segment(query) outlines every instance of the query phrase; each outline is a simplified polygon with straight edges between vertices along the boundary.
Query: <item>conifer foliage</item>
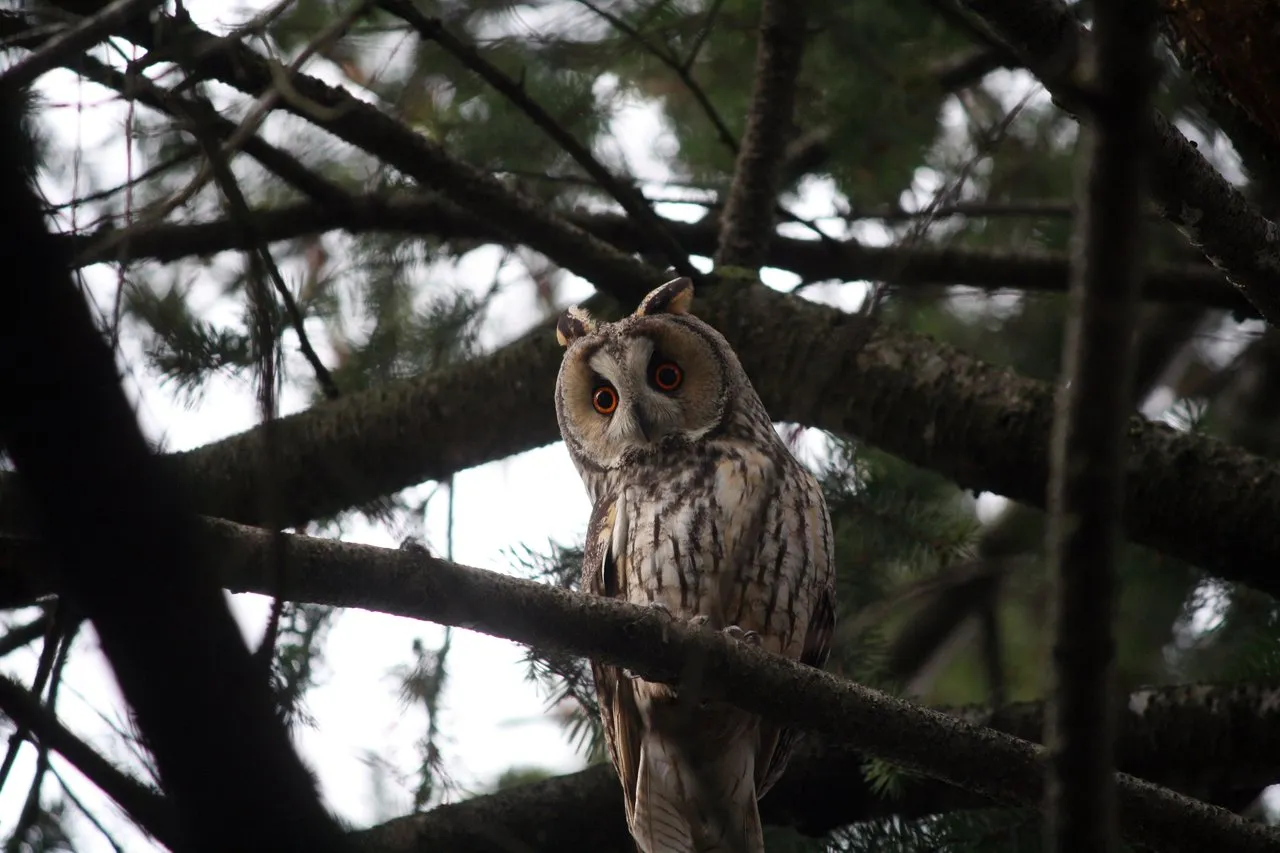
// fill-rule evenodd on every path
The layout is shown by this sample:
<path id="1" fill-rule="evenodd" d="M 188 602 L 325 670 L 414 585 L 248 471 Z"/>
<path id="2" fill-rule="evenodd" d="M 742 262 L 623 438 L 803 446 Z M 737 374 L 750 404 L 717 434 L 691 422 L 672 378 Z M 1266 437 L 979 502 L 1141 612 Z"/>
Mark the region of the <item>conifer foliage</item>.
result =
<path id="1" fill-rule="evenodd" d="M 7 276 L 0 487 L 0 723 L 0 821 L 9 851 L 276 849 L 289 837 L 313 850 L 631 851 L 599 724 L 587 653 L 674 679 L 689 649 L 725 664 L 707 689 L 812 729 L 780 784 L 760 802 L 769 852 L 1280 849 L 1280 701 L 1280 580 L 1280 388 L 1279 115 L 1264 93 L 1280 86 L 1272 1 L 1226 4 L 1033 0 L 293 0 L 248 3 L 44 0 L 0 6 L 0 111 Z M 572 302 L 616 317 L 672 271 L 696 278 L 695 311 L 725 333 L 795 454 L 819 476 L 833 518 L 840 612 L 826 680 L 680 631 L 665 645 L 648 616 L 578 596 L 586 513 L 567 534 L 523 539 L 485 572 L 455 563 L 455 519 L 470 507 L 454 476 L 554 443 L 555 316 Z M 386 674 L 417 730 L 405 756 L 365 754 L 380 821 L 359 827 L 325 816 L 313 777 L 287 745 L 326 739 L 326 721 L 307 696 L 328 674 L 329 633 L 356 608 L 442 625 Z M 485 675 L 455 668 L 457 638 L 467 629 L 511 639 L 582 770 L 515 764 L 480 787 L 461 783 L 445 712 L 453 685 Z M 230 396 L 253 403 L 256 425 L 194 449 L 142 453 L 149 393 L 200 416 Z M 77 693 L 76 660 L 113 672 L 128 708 L 107 744 L 67 724 L 67 696 L 101 711 L 116 697 Z M 267 602 L 237 636 L 220 586 Z M 306 829 L 237 837 L 250 820 L 307 821 Z M 200 741 L 223 718 L 245 730 Z M 744 682 L 801 692 L 751 695 Z M 353 545 L 373 535 L 400 547 Z"/>

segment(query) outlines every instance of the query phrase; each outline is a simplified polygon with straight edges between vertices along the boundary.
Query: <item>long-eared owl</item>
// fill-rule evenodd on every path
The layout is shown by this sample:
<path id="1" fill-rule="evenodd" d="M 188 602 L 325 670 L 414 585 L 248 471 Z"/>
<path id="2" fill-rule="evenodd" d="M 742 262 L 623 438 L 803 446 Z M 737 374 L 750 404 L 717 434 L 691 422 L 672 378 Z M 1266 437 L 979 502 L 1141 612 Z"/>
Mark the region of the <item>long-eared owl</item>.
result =
<path id="1" fill-rule="evenodd" d="M 732 348 L 720 333 L 688 312 L 694 291 L 690 279 L 678 278 L 650 292 L 631 316 L 610 324 L 572 307 L 559 318 L 557 336 L 565 351 L 556 386 L 556 408 L 561 434 L 593 502 L 583 563 L 582 591 L 650 606 L 819 668 L 826 663 L 835 615 L 831 524 L 820 486 L 781 440 Z M 593 661 L 592 669 L 609 753 L 622 785 L 629 829 L 641 853 L 764 853 L 757 803 L 783 772 L 797 735 L 723 703 L 681 699 L 678 690 Z"/>

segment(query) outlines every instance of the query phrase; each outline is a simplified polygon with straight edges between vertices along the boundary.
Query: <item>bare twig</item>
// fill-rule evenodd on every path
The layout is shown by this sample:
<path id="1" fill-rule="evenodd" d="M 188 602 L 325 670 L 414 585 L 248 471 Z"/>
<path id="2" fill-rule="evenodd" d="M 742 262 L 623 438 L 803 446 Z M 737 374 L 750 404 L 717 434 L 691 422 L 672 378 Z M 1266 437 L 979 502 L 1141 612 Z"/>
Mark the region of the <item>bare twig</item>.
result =
<path id="1" fill-rule="evenodd" d="M 679 274 L 700 280 L 702 274 L 689 263 L 688 255 L 665 227 L 663 220 L 656 216 L 648 202 L 632 183 L 615 177 L 591 152 L 541 107 L 524 89 L 520 83 L 512 79 L 482 56 L 475 48 L 450 33 L 439 18 L 426 17 L 408 0 L 378 0 L 378 4 L 392 14 L 404 20 L 424 39 L 435 42 L 488 83 L 524 113 L 581 166 L 596 183 L 616 200 L 628 214 L 634 218 Z"/>
<path id="2" fill-rule="evenodd" d="M 36 823 L 41 813 L 40 797 L 45 779 L 50 769 L 49 745 L 38 741 L 37 763 L 27 797 L 14 830 L 6 846 L 6 850 L 15 851 L 21 850 L 29 833 Z M 48 697 L 45 706 L 50 716 L 56 713 L 58 691 L 69 652 L 79 626 L 75 625 L 57 638 L 57 654 L 49 679 Z M 38 697 L 38 692 L 33 692 L 33 697 Z"/>
<path id="3" fill-rule="evenodd" d="M 1115 568 L 1126 456 L 1124 433 L 1129 414 L 1139 297 L 1144 203 L 1147 190 L 1148 117 L 1158 72 L 1152 52 L 1157 16 L 1156 0 L 1122 3 L 1094 3 L 1096 42 L 1087 50 L 1077 80 L 1091 95 L 1081 145 L 1084 161 L 1079 184 L 1082 212 L 1075 235 L 1072 284 L 1064 347 L 1063 383 L 1053 432 L 1047 548 L 1056 583 L 1053 656 L 1054 680 L 1046 731 L 1050 765 L 1047 793 L 1049 850 L 1067 853 L 1083 850 L 1105 852 L 1115 848 L 1116 809 L 1113 768 L 1115 725 L 1111 694 L 1114 660 Z"/>
<path id="4" fill-rule="evenodd" d="M 721 220 L 721 234 L 714 260 L 717 267 L 735 267 L 750 271 L 754 275 L 763 262 L 774 227 L 774 211 L 777 201 L 780 162 L 792 130 L 796 83 L 799 74 L 805 39 L 805 0 L 763 0 L 753 86 L 742 143 L 738 153 L 732 181 Z"/>
<path id="5" fill-rule="evenodd" d="M 123 848 L 115 838 L 106 828 L 97 817 L 77 796 L 56 768 L 51 768 L 50 772 L 58 783 L 64 796 L 103 837 L 116 853 L 124 853 Z"/>

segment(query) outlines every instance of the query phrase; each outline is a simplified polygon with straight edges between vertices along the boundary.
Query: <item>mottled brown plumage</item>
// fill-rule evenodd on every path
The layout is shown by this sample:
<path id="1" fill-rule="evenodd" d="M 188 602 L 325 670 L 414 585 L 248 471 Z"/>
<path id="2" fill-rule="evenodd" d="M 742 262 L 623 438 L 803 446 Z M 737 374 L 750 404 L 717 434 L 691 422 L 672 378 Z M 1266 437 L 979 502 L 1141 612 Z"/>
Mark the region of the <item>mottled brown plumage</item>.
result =
<path id="1" fill-rule="evenodd" d="M 674 618 L 693 620 L 820 668 L 826 661 L 834 619 L 831 525 L 819 485 L 784 445 L 731 347 L 717 331 L 688 313 L 693 288 L 688 279 L 677 279 L 651 292 L 633 315 L 615 323 L 600 323 L 576 308 L 564 312 L 556 335 L 566 349 L 556 388 L 556 408 L 562 436 L 594 504 L 584 553 L 583 591 L 667 609 Z M 641 853 L 763 853 L 757 804 L 784 769 L 796 735 L 727 705 L 686 700 L 665 685 L 634 678 L 614 667 L 593 664 L 604 732 L 623 790 L 629 827 Z"/>

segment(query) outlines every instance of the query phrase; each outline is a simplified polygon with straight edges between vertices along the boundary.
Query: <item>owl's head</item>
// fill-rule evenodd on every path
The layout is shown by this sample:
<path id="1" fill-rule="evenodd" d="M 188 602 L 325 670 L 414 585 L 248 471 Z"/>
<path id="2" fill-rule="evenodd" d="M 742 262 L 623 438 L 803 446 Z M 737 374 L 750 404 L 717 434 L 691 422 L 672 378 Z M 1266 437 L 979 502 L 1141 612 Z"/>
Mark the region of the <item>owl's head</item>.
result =
<path id="1" fill-rule="evenodd" d="M 599 322 L 577 307 L 567 309 L 558 320 L 557 339 L 566 349 L 557 380 L 556 406 L 560 429 L 572 455 L 603 468 L 612 468 L 674 444 L 698 442 L 722 424 L 734 390 L 750 386 L 726 340 L 714 329 L 688 312 L 694 292 L 690 278 L 677 278 L 650 292 L 632 315 L 612 323 Z"/>

